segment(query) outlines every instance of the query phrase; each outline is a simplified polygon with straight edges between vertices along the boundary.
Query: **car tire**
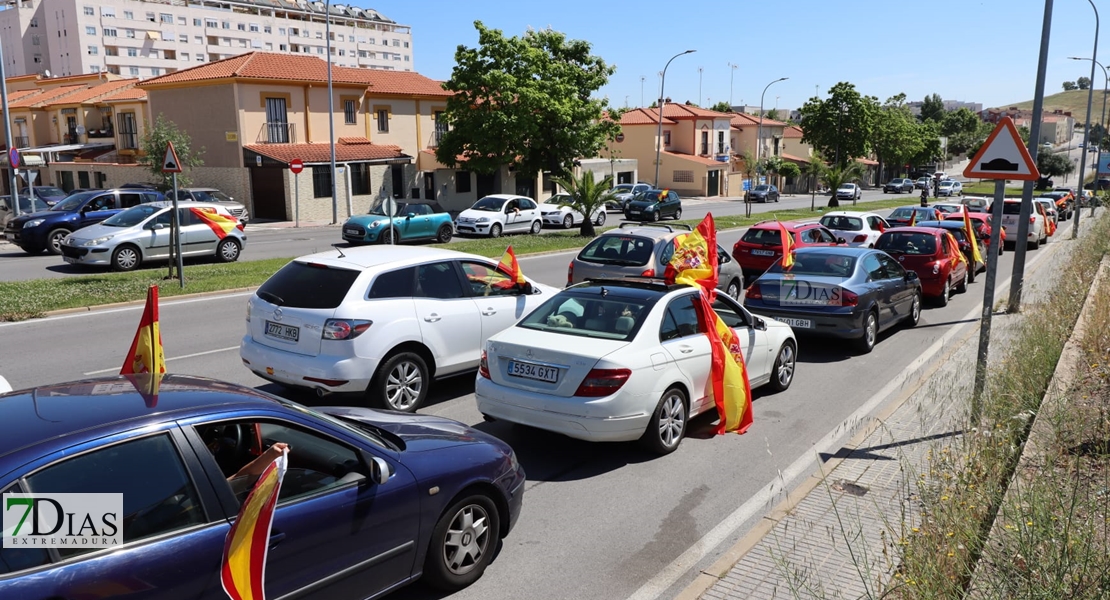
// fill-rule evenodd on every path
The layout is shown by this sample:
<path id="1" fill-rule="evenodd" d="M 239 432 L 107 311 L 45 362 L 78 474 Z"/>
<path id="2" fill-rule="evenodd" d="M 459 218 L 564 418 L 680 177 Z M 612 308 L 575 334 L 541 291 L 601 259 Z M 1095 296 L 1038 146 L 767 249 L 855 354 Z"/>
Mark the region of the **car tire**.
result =
<path id="1" fill-rule="evenodd" d="M 241 248 L 238 241 L 232 238 L 228 237 L 220 241 L 216 249 L 216 261 L 223 263 L 229 263 L 237 261 L 241 253 Z"/>
<path id="2" fill-rule="evenodd" d="M 568 214 L 563 217 L 562 225 L 564 229 L 571 229 L 574 225 L 574 220 L 572 215 Z"/>
<path id="3" fill-rule="evenodd" d="M 499 223 L 495 223 L 490 227 L 489 238 L 496 238 L 500 237 L 502 232 L 502 228 Z"/>
<path id="4" fill-rule="evenodd" d="M 424 566 L 423 578 L 432 587 L 445 591 L 456 591 L 471 585 L 480 578 L 496 552 L 500 541 L 500 515 L 495 502 L 485 494 L 475 494 L 461 499 L 450 506 L 443 514 L 433 530 Z"/>
<path id="5" fill-rule="evenodd" d="M 665 455 L 674 451 L 679 445 L 685 434 L 688 419 L 687 400 L 686 395 L 679 387 L 671 387 L 664 392 L 653 412 L 648 425 L 640 441 L 648 450 L 658 455 Z"/>
<path id="6" fill-rule="evenodd" d="M 47 235 L 46 248 L 49 253 L 55 255 L 61 255 L 61 243 L 64 238 L 71 233 L 69 230 L 62 228 L 51 230 Z"/>
<path id="7" fill-rule="evenodd" d="M 40 247 L 28 246 L 20 246 L 21 249 L 26 253 L 30 255 L 36 255 L 41 253 L 44 249 Z"/>
<path id="8" fill-rule="evenodd" d="M 675 220 L 680 220 L 682 215 L 682 209 L 680 208 L 676 208 L 673 218 Z"/>
<path id="9" fill-rule="evenodd" d="M 453 237 L 454 232 L 452 226 L 448 224 L 444 224 L 437 230 L 436 241 L 439 243 L 449 243 Z"/>
<path id="10" fill-rule="evenodd" d="M 937 297 L 937 306 L 944 307 L 948 305 L 951 294 L 951 287 L 950 282 L 948 278 L 946 278 L 944 284 L 941 295 Z"/>
<path id="11" fill-rule="evenodd" d="M 955 289 L 956 293 L 966 293 L 968 288 L 969 280 L 969 275 L 970 269 L 965 269 L 965 274 L 961 282 L 957 285 Z"/>
<path id="12" fill-rule="evenodd" d="M 399 237 L 395 228 L 386 228 L 379 237 L 379 243 L 383 245 L 388 245 L 397 243 L 399 241 Z"/>
<path id="13" fill-rule="evenodd" d="M 607 215 L 605 211 L 599 211 L 598 215 L 595 221 L 595 226 L 602 226 L 606 223 Z"/>
<path id="14" fill-rule="evenodd" d="M 383 408 L 403 412 L 412 413 L 421 407 L 427 395 L 430 379 L 426 363 L 421 356 L 413 352 L 400 352 L 390 357 L 382 363 L 376 372 L 369 389 L 372 401 Z"/>
<path id="15" fill-rule="evenodd" d="M 137 247 L 130 244 L 122 244 L 113 251 L 111 258 L 111 267 L 113 271 L 123 272 L 132 271 L 138 268 L 141 263 L 141 252 Z"/>
<path id="16" fill-rule="evenodd" d="M 788 340 L 780 348 L 775 361 L 771 372 L 770 387 L 776 392 L 782 392 L 787 390 L 791 385 L 796 365 L 796 347 L 793 342 Z"/>
<path id="17" fill-rule="evenodd" d="M 922 305 L 922 297 L 920 292 L 915 292 L 915 294 L 911 304 L 911 310 L 905 322 L 905 326 L 908 328 L 916 327 L 920 320 Z"/>
<path id="18" fill-rule="evenodd" d="M 855 345 L 860 354 L 870 353 L 873 349 L 876 343 L 878 334 L 878 320 L 876 312 L 870 309 L 865 317 L 863 331 L 862 335 L 855 340 Z"/>
<path id="19" fill-rule="evenodd" d="M 743 290 L 742 284 L 739 280 L 734 278 L 729 283 L 726 289 L 726 294 L 735 300 L 740 301 L 740 296 Z"/>
<path id="20" fill-rule="evenodd" d="M 654 222 L 658 222 L 660 219 L 660 210 L 656 210 L 652 212 L 651 216 L 651 220 Z"/>
<path id="21" fill-rule="evenodd" d="M 977 268 L 974 266 L 969 266 L 968 271 L 968 283 L 971 284 L 975 282 Z M 972 263 L 973 259 L 969 259 L 969 264 Z"/>
<path id="22" fill-rule="evenodd" d="M 534 235 L 539 234 L 542 229 L 542 221 L 537 220 L 532 223 L 530 230 L 530 233 Z"/>

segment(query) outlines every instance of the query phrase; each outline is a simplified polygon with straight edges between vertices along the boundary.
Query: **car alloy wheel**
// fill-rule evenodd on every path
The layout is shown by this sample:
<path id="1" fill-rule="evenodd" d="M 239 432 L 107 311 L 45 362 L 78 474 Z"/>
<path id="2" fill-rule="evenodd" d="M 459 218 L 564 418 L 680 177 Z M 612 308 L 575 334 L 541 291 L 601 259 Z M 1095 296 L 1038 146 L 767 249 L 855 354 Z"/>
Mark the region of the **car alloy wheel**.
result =
<path id="1" fill-rule="evenodd" d="M 396 237 L 394 228 L 386 228 L 382 233 L 379 239 L 379 242 L 384 245 L 392 244 L 396 242 Z"/>
<path id="2" fill-rule="evenodd" d="M 47 250 L 52 254 L 57 255 L 61 254 L 61 250 L 62 240 L 70 233 L 68 230 L 59 228 L 52 231 L 48 234 L 47 243 Z"/>
<path id="3" fill-rule="evenodd" d="M 499 223 L 495 223 L 491 226 L 489 236 L 492 238 L 496 238 L 500 237 L 502 231 L 502 227 Z"/>
<path id="4" fill-rule="evenodd" d="M 454 591 L 470 585 L 480 577 L 492 559 L 500 537 L 500 516 L 494 502 L 485 495 L 474 495 L 457 501 L 444 513 L 433 531 L 430 548 L 426 560 L 424 574 L 428 583 L 441 590 Z"/>
<path id="5" fill-rule="evenodd" d="M 656 454 L 664 455 L 674 451 L 680 443 L 685 433 L 687 421 L 686 397 L 683 391 L 675 386 L 665 392 L 657 405 L 642 439 L 643 443 Z"/>
<path id="6" fill-rule="evenodd" d="M 603 226 L 606 221 L 606 211 L 600 211 L 595 221 L 595 225 L 599 226 Z"/>
<path id="7" fill-rule="evenodd" d="M 537 234 L 541 232 L 542 226 L 542 222 L 538 220 L 533 222 L 529 232 L 532 234 Z"/>
<path id="8" fill-rule="evenodd" d="M 740 300 L 741 286 L 737 280 L 733 279 L 729 284 L 726 290 L 727 295 L 735 300 Z"/>
<path id="9" fill-rule="evenodd" d="M 567 213 L 563 219 L 562 224 L 564 229 L 571 229 L 573 226 L 573 216 Z"/>
<path id="10" fill-rule="evenodd" d="M 450 242 L 453 236 L 453 230 L 452 226 L 448 224 L 443 224 L 439 229 L 437 233 L 437 241 L 440 243 L 446 243 Z"/>
<path id="11" fill-rule="evenodd" d="M 656 210 L 652 212 L 651 217 L 652 222 L 656 222 L 660 220 L 660 210 Z"/>
<path id="12" fill-rule="evenodd" d="M 131 245 L 121 245 L 112 253 L 111 265 L 114 271 L 130 271 L 136 269 L 139 265 L 141 261 L 141 257 L 137 248 Z"/>
<path id="13" fill-rule="evenodd" d="M 862 336 L 857 339 L 857 345 L 862 354 L 871 352 L 875 345 L 877 338 L 878 330 L 877 317 L 875 311 L 871 310 L 867 314 L 865 318 Z"/>
<path id="14" fill-rule="evenodd" d="M 957 285 L 956 290 L 957 293 L 965 293 L 967 290 L 969 279 L 968 273 L 971 269 L 965 269 L 965 273 L 963 277 L 961 282 Z"/>
<path id="15" fill-rule="evenodd" d="M 951 293 L 951 287 L 950 282 L 948 278 L 945 278 L 943 289 L 941 294 L 938 298 L 938 304 L 943 307 L 947 305 L 949 301 Z"/>
<path id="16" fill-rule="evenodd" d="M 796 350 L 792 342 L 786 341 L 780 349 L 772 370 L 772 378 L 771 385 L 774 390 L 781 392 L 789 388 L 793 378 L 796 364 Z"/>
<path id="17" fill-rule="evenodd" d="M 681 208 L 677 208 L 674 214 L 673 218 L 676 220 L 681 220 L 682 210 Z"/>
<path id="18" fill-rule="evenodd" d="M 427 385 L 430 380 L 425 360 L 417 354 L 412 352 L 403 352 L 393 356 L 380 367 L 371 386 L 371 391 L 384 408 L 404 412 L 414 412 L 421 406 L 427 393 Z"/>
<path id="19" fill-rule="evenodd" d="M 915 293 L 911 306 L 910 316 L 908 322 L 908 327 L 913 327 L 917 325 L 920 319 L 922 302 L 920 293 Z"/>

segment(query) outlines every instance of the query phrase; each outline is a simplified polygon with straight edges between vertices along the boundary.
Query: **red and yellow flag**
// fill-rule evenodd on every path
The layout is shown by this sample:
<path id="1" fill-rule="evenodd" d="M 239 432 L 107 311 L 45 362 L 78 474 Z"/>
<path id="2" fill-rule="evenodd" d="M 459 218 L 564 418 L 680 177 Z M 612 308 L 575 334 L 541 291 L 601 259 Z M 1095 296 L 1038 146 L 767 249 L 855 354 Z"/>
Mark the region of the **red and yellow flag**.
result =
<path id="1" fill-rule="evenodd" d="M 1056 228 L 1056 224 L 1052 222 L 1043 205 L 1038 202 L 1035 202 L 1039 214 L 1043 217 L 1047 231 L 1047 235 L 1050 236 L 1054 235 Z"/>
<path id="2" fill-rule="evenodd" d="M 963 205 L 963 218 L 965 231 L 965 235 L 971 244 L 972 250 L 972 258 L 974 263 L 970 268 L 975 269 L 979 263 L 986 264 L 980 252 L 974 227 L 971 221 L 967 205 Z"/>
<path id="3" fill-rule="evenodd" d="M 912 209 L 911 212 L 911 218 L 908 223 L 907 227 L 914 227 L 916 224 L 916 217 L 917 213 L 916 209 Z"/>
<path id="4" fill-rule="evenodd" d="M 944 235 L 948 241 L 949 253 L 950 258 L 959 262 L 968 263 L 967 258 L 960 249 L 957 241 L 951 232 L 945 232 Z M 969 265 L 969 269 L 973 268 L 973 266 Z"/>
<path id="5" fill-rule="evenodd" d="M 498 269 L 507 273 L 516 285 L 522 286 L 527 283 L 510 244 L 498 264 Z"/>
<path id="6" fill-rule="evenodd" d="M 781 246 L 783 254 L 781 260 L 783 269 L 790 269 L 794 264 L 794 243 L 793 236 L 785 224 L 781 222 L 777 222 L 780 233 Z"/>
<path id="7" fill-rule="evenodd" d="M 230 232 L 238 226 L 238 221 L 234 218 L 221 214 L 213 208 L 209 207 L 189 207 L 192 214 L 211 228 L 220 241 L 225 238 Z"/>
<path id="8" fill-rule="evenodd" d="M 281 485 L 287 466 L 287 452 L 282 452 L 262 473 L 241 507 L 236 520 L 229 531 L 225 541 L 221 571 L 221 582 L 224 590 L 232 600 L 265 600 L 264 579 L 267 553 L 274 512 Z"/>
<path id="9" fill-rule="evenodd" d="M 675 237 L 675 252 L 665 271 L 664 278 L 669 283 L 681 283 L 697 287 L 700 291 L 695 300 L 695 310 L 710 342 L 711 354 L 711 378 L 709 384 L 709 393 L 713 399 L 719 414 L 718 434 L 734 431 L 744 433 L 752 423 L 752 411 L 750 385 L 739 341 L 734 331 L 726 325 L 712 308 L 718 277 L 717 245 L 712 215 L 708 214 L 693 232 Z"/>
<path id="10" fill-rule="evenodd" d="M 148 407 L 156 407 L 160 380 L 166 371 L 164 354 L 159 326 L 158 303 L 158 287 L 152 284 L 148 289 L 147 299 L 137 332 L 119 374 L 127 376 L 146 401 Z"/>

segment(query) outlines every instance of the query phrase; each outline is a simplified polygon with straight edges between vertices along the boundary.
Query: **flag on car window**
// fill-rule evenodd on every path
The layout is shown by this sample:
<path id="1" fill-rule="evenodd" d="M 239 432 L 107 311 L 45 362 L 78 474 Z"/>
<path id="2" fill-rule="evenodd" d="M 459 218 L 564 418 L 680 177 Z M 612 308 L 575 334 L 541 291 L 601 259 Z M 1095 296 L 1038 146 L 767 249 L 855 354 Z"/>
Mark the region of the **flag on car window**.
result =
<path id="1" fill-rule="evenodd" d="M 675 236 L 673 254 L 664 270 L 664 281 L 699 286 L 709 294 L 711 301 L 715 293 L 718 277 L 718 260 L 714 221 L 711 214 L 707 215 L 691 233 Z"/>
<path id="2" fill-rule="evenodd" d="M 514 283 L 518 286 L 524 286 L 526 281 L 512 248 L 510 244 L 498 264 L 498 269 L 508 274 Z"/>
<path id="3" fill-rule="evenodd" d="M 264 580 L 266 561 L 274 510 L 288 462 L 287 452 L 283 452 L 265 468 L 241 507 L 237 518 L 226 536 L 221 571 L 221 582 L 224 590 L 232 600 L 264 600 Z"/>
<path id="4" fill-rule="evenodd" d="M 120 372 L 121 375 L 126 375 L 139 390 L 150 407 L 157 405 L 158 388 L 162 374 L 166 372 L 164 355 L 159 325 L 158 304 L 158 287 L 152 284 L 148 289 L 146 302 L 139 326 Z"/>
<path id="5" fill-rule="evenodd" d="M 780 242 L 783 253 L 781 261 L 784 270 L 789 269 L 794 265 L 794 244 L 793 237 L 786 225 L 778 221 L 778 227 L 780 231 Z"/>
<path id="6" fill-rule="evenodd" d="M 206 207 L 191 207 L 190 210 L 195 217 L 210 227 L 220 240 L 224 239 L 230 232 L 238 226 L 238 222 L 235 218 L 220 214 L 214 208 Z"/>
<path id="7" fill-rule="evenodd" d="M 972 257 L 974 264 L 970 268 L 975 269 L 977 264 L 981 263 L 985 264 L 978 245 L 975 229 L 971 221 L 967 204 L 963 205 L 963 216 L 965 232 L 971 245 L 972 251 Z"/>

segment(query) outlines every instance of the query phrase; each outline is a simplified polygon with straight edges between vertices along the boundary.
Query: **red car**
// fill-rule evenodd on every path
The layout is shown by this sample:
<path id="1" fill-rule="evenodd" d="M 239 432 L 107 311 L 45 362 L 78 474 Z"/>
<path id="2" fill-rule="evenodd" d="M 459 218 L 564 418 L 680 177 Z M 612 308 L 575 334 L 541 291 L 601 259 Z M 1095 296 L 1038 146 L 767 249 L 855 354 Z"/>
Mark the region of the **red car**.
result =
<path id="1" fill-rule="evenodd" d="M 755 280 L 782 257 L 781 234 L 777 221 L 764 221 L 750 227 L 734 245 L 732 253 L 733 257 L 743 270 L 746 279 Z M 782 222 L 792 235 L 795 249 L 814 246 L 835 246 L 839 243 L 836 236 L 827 228 L 816 222 Z"/>
<path id="2" fill-rule="evenodd" d="M 944 214 L 935 208 L 931 207 L 909 206 L 895 208 L 886 219 L 891 227 L 903 227 L 908 225 L 913 214 L 916 213 L 915 223 L 924 221 L 935 220 L 940 220 L 944 218 Z"/>
<path id="3" fill-rule="evenodd" d="M 984 245 L 989 249 L 990 245 L 990 236 L 992 231 L 991 224 L 991 217 L 989 213 L 977 212 L 969 212 L 969 217 L 976 229 L 976 236 L 983 241 Z M 1000 234 L 1001 240 L 1004 244 L 1000 244 L 998 254 L 1002 256 L 1005 244 L 1006 234 L 1004 227 Z M 945 220 L 951 220 L 962 221 L 963 217 L 962 213 L 954 213 L 945 217 Z"/>
<path id="4" fill-rule="evenodd" d="M 902 227 L 886 231 L 876 242 L 875 248 L 886 252 L 899 261 L 903 268 L 916 272 L 920 278 L 923 296 L 932 298 L 941 306 L 947 305 L 952 290 L 961 293 L 966 291 L 970 275 L 967 263 L 963 257 L 955 240 L 946 229 L 923 227 Z"/>

